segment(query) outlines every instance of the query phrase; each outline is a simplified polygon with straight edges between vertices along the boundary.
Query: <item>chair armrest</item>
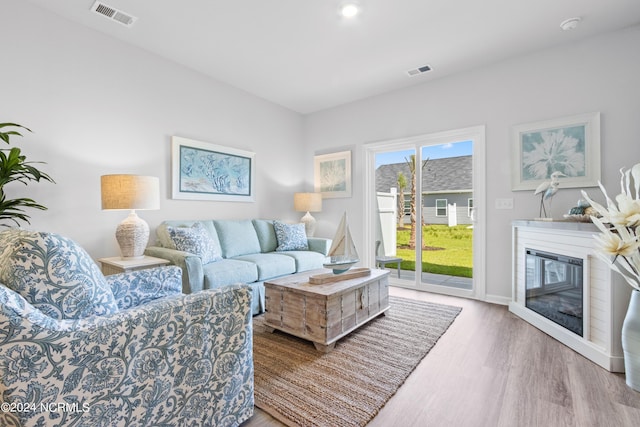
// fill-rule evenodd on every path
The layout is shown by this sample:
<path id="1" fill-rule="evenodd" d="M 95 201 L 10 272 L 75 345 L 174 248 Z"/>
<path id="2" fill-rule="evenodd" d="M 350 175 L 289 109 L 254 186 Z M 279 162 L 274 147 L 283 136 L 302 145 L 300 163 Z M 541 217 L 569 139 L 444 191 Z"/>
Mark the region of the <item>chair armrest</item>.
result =
<path id="1" fill-rule="evenodd" d="M 169 266 L 167 267 L 160 267 L 110 275 L 105 277 L 114 295 L 119 309 L 121 310 L 141 305 L 162 297 L 180 294 L 182 293 L 182 270 L 176 266 Z"/>
<path id="2" fill-rule="evenodd" d="M 203 290 L 204 280 L 204 275 L 201 258 L 191 253 L 155 246 L 150 246 L 145 249 L 145 254 L 148 255 L 169 260 L 171 264 L 178 266 L 182 269 L 182 290 L 184 294 L 194 293 Z"/>
<path id="3" fill-rule="evenodd" d="M 308 244 L 309 250 L 313 251 L 318 252 L 326 256 L 328 255 L 329 250 L 332 243 L 332 239 L 323 238 L 315 237 L 308 237 Z"/>
<path id="4" fill-rule="evenodd" d="M 30 412 L 0 412 L 0 425 L 93 425 L 99 419 L 118 425 L 239 425 L 253 414 L 253 383 L 251 289 L 245 285 L 232 286 L 186 295 L 176 295 L 155 300 L 144 305 L 105 316 L 95 316 L 75 321 L 60 321 L 75 329 L 62 331 L 40 326 L 16 315 L 15 307 L 0 304 L 0 401 L 35 409 Z M 42 405 L 60 403 L 77 407 L 72 411 L 41 411 Z"/>

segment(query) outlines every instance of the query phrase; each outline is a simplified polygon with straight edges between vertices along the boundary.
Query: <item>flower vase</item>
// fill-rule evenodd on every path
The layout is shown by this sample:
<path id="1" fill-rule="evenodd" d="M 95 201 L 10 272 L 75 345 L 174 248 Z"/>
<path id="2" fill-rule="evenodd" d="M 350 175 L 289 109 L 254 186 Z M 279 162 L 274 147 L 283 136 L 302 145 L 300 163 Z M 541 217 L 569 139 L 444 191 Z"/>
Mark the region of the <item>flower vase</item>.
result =
<path id="1" fill-rule="evenodd" d="M 627 385 L 636 391 L 640 391 L 640 291 L 633 290 L 631 296 L 627 312 L 622 327 L 622 345 L 624 356 L 625 373 Z"/>

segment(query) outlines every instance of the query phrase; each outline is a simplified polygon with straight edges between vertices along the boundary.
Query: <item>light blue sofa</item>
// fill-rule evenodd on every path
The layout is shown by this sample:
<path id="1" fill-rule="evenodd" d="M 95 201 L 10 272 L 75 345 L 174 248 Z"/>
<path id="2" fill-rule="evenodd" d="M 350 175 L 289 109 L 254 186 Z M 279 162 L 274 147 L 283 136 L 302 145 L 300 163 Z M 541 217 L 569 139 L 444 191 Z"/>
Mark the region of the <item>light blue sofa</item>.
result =
<path id="1" fill-rule="evenodd" d="M 264 281 L 289 274 L 321 268 L 331 244 L 330 239 L 312 237 L 307 239 L 307 250 L 295 250 L 277 251 L 279 244 L 273 220 L 252 219 L 248 220 L 165 221 L 156 228 L 157 241 L 156 245 L 147 247 L 145 254 L 166 259 L 182 269 L 183 293 L 191 293 L 206 289 L 214 289 L 234 283 L 242 283 L 251 285 L 253 293 L 252 311 L 254 315 L 264 312 L 265 302 Z M 191 253 L 177 250 L 174 242 L 171 238 L 168 227 L 192 227 L 198 222 L 202 224 L 213 241 L 222 259 L 203 264 L 201 257 Z"/>
<path id="2" fill-rule="evenodd" d="M 247 285 L 236 285 L 188 295 L 182 295 L 181 270 L 174 266 L 137 271 L 104 277 L 88 254 L 70 240 L 51 233 L 11 230 L 0 233 L 0 288 L 0 426 L 237 426 L 252 416 L 254 410 L 251 293 Z"/>

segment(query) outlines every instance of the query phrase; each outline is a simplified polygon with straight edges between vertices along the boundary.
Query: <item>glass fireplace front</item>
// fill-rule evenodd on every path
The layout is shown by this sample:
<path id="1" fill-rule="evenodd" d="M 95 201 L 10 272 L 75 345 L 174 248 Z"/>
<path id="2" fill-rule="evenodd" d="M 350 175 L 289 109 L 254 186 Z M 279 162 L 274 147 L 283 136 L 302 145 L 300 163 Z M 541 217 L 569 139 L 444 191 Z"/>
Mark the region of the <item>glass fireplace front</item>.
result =
<path id="1" fill-rule="evenodd" d="M 526 307 L 573 332 L 583 337 L 583 259 L 531 249 L 526 249 Z"/>

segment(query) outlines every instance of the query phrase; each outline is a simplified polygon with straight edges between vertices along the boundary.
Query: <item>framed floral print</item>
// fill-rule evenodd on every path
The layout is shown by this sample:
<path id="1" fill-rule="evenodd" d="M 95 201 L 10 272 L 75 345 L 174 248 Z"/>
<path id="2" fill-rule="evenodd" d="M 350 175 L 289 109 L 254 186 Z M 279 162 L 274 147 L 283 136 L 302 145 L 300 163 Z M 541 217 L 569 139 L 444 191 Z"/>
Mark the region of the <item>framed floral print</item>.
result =
<path id="1" fill-rule="evenodd" d="M 560 178 L 560 188 L 580 188 L 597 186 L 600 178 L 600 113 L 596 112 L 532 123 L 517 125 L 512 128 L 512 190 L 534 190 L 543 182 L 549 180 L 552 173 L 557 171 L 565 175 Z"/>

